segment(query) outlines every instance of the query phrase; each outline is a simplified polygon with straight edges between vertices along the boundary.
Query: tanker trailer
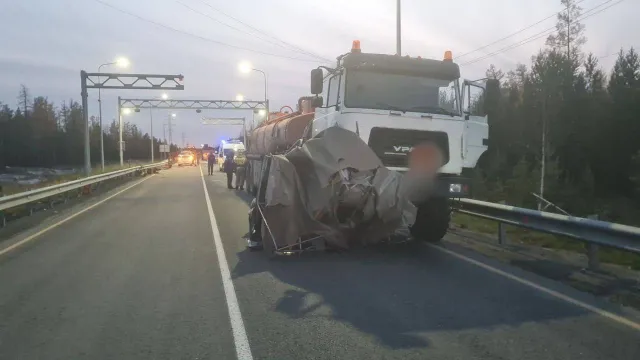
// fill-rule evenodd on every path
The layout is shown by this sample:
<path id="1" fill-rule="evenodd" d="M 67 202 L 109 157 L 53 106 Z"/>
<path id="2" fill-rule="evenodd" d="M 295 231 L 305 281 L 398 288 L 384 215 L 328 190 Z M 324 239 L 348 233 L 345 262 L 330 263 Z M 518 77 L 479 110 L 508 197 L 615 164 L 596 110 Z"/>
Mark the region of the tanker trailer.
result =
<path id="1" fill-rule="evenodd" d="M 247 156 L 248 161 L 247 186 L 247 191 L 256 197 L 256 186 L 259 182 L 265 156 L 277 154 L 283 154 L 297 142 L 303 138 L 305 129 L 309 128 L 310 124 L 314 117 L 314 107 L 312 107 L 312 102 L 314 97 L 301 97 L 298 101 L 298 107 L 296 111 L 284 112 L 285 107 L 293 110 L 288 106 L 281 108 L 280 111 L 270 113 L 267 120 L 247 134 L 248 141 Z"/>

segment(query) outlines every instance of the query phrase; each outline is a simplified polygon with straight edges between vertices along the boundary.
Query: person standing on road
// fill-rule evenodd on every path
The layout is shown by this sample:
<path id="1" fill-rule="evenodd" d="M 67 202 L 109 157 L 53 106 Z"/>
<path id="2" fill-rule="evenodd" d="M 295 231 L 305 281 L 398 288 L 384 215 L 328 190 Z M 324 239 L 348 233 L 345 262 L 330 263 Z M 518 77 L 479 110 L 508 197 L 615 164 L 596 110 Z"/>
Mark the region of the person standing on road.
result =
<path id="1" fill-rule="evenodd" d="M 208 169 L 208 175 L 213 175 L 213 171 L 214 165 L 216 162 L 216 157 L 212 150 L 207 157 Z"/>
<path id="2" fill-rule="evenodd" d="M 226 172 L 227 178 L 227 185 L 228 189 L 233 189 L 232 183 L 233 181 L 233 174 L 235 170 L 234 153 L 235 152 L 229 152 L 229 153 L 226 157 L 225 161 L 223 165 L 224 171 Z"/>
<path id="3" fill-rule="evenodd" d="M 244 184 L 246 176 L 246 158 L 243 153 L 239 153 L 235 158 L 236 170 L 236 178 L 235 189 L 244 190 Z"/>

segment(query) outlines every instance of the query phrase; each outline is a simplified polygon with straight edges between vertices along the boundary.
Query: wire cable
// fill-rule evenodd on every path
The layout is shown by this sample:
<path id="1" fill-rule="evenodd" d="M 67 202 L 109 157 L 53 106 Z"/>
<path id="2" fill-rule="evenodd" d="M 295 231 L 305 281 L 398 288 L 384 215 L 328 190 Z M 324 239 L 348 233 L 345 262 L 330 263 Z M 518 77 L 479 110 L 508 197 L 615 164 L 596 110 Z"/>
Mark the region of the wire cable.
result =
<path id="1" fill-rule="evenodd" d="M 513 33 L 488 44 L 468 52 L 462 54 L 457 56 L 457 58 L 460 58 L 470 54 L 486 48 L 507 39 L 519 34 L 545 21 L 557 16 L 557 15 L 561 14 L 564 10 L 562 10 L 542 19 L 537 22 L 519 30 Z M 586 0 L 581 0 L 576 3 L 576 5 L 581 3 Z"/>
<path id="2" fill-rule="evenodd" d="M 472 60 L 465 62 L 459 65 L 467 65 L 475 63 L 484 60 L 526 44 L 551 34 L 556 27 L 557 26 L 553 26 L 524 39 L 493 52 L 489 54 L 484 55 Z M 618 4 L 626 0 L 619 0 L 612 4 L 596 11 L 596 9 L 605 5 L 615 0 L 608 0 L 600 4 L 589 9 L 575 21 L 581 21 L 590 17 L 598 14 Z"/>
<path id="3" fill-rule="evenodd" d="M 317 63 L 324 63 L 317 60 L 305 59 L 267 52 L 244 47 L 226 43 L 177 29 L 167 25 L 148 19 L 115 6 L 107 3 L 101 0 L 94 0 L 94 1 L 119 12 L 128 15 L 137 19 L 180 34 L 185 35 L 204 41 L 227 47 L 256 53 L 264 55 L 282 58 L 299 61 Z"/>
<path id="4" fill-rule="evenodd" d="M 262 37 L 262 35 L 257 35 L 243 29 L 234 26 L 219 20 L 213 17 L 190 6 L 179 0 L 173 0 L 177 3 L 191 11 L 195 13 L 208 18 L 213 21 L 229 28 L 257 38 L 263 41 L 290 51 L 301 53 L 301 54 L 317 58 L 319 60 L 326 61 L 330 61 L 330 60 L 314 54 L 298 49 L 293 49 L 286 46 L 280 43 L 276 42 L 281 40 L 276 39 L 276 41 L 266 38 Z M 227 15 L 221 12 L 224 16 L 229 16 Z M 215 10 L 215 8 L 211 8 Z"/>
<path id="5" fill-rule="evenodd" d="M 285 41 L 279 38 L 255 27 L 214 7 L 205 0 L 199 0 L 205 5 L 214 11 L 219 13 L 251 29 L 255 32 L 273 39 L 299 52 L 321 59 L 325 61 L 332 62 L 333 60 L 326 58 L 322 56 L 299 47 L 291 43 Z"/>

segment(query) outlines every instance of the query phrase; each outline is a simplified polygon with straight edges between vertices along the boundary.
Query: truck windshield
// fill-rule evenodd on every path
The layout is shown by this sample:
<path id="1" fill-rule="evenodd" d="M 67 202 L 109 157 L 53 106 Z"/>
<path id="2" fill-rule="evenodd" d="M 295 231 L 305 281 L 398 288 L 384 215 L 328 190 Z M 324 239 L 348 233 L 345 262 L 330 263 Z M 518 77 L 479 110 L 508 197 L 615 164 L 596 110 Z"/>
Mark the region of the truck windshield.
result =
<path id="1" fill-rule="evenodd" d="M 358 70 L 350 70 L 347 74 L 345 86 L 345 106 L 349 108 L 361 108 L 420 112 L 459 115 L 455 90 L 455 81 L 408 75 L 384 73 Z"/>

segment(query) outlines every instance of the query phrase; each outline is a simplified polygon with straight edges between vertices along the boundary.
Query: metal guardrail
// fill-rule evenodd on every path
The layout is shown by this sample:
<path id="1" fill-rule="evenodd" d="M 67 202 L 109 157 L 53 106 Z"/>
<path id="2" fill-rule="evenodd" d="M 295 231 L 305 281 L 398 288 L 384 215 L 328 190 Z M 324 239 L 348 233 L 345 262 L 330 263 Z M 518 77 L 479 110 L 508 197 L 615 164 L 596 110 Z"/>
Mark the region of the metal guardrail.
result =
<path id="1" fill-rule="evenodd" d="M 0 212 L 9 209 L 45 199 L 57 196 L 66 192 L 80 189 L 86 186 L 96 184 L 101 182 L 141 171 L 163 167 L 167 164 L 167 160 L 157 163 L 132 167 L 124 169 L 88 177 L 32 190 L 9 195 L 4 197 L 0 197 Z"/>
<path id="2" fill-rule="evenodd" d="M 507 242 L 503 224 L 511 225 L 545 233 L 564 236 L 583 241 L 588 245 L 589 268 L 598 268 L 598 246 L 604 246 L 638 254 L 640 254 L 640 228 L 619 224 L 584 218 L 563 215 L 541 211 L 469 199 L 461 199 L 456 201 L 455 211 L 464 214 L 495 221 L 499 224 L 499 232 L 498 239 L 501 244 Z"/>

